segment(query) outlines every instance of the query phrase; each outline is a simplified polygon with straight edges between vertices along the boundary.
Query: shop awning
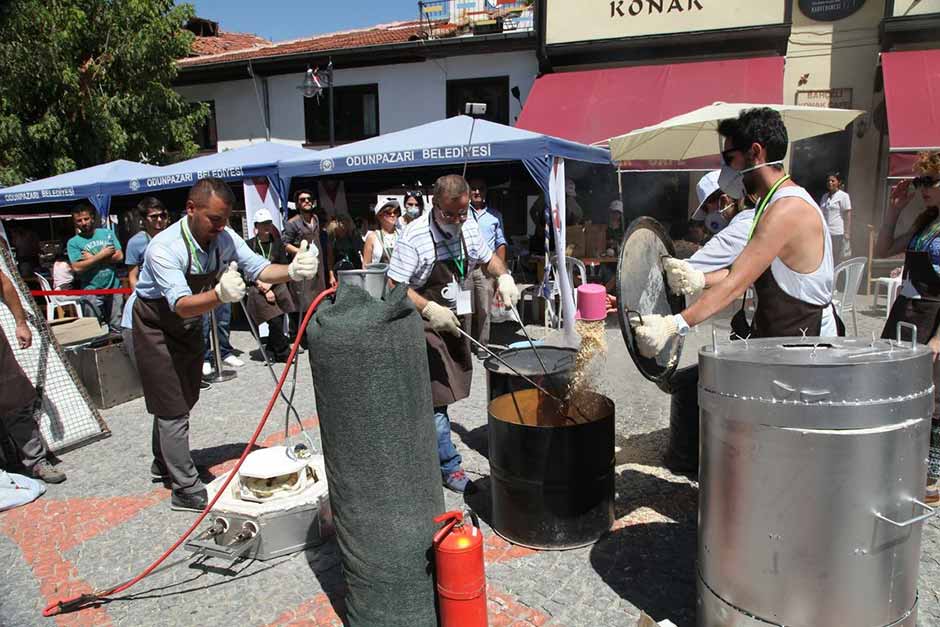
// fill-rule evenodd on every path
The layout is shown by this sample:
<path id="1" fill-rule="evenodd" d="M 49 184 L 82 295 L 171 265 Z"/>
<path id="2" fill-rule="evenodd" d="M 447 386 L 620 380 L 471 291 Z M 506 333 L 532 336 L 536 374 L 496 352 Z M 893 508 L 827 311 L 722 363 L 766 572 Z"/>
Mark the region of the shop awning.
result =
<path id="1" fill-rule="evenodd" d="M 783 100 L 784 57 L 775 56 L 744 59 L 614 68 L 547 74 L 537 79 L 527 99 L 516 127 L 588 144 L 595 144 L 636 129 L 654 125 L 662 121 L 718 101 L 781 104 Z M 663 169 L 693 169 L 681 164 L 664 162 L 653 166 Z"/>
<path id="2" fill-rule="evenodd" d="M 911 169 L 916 153 L 923 150 L 940 150 L 940 49 L 927 50 L 888 52 L 882 53 L 881 59 L 884 79 L 891 156 L 889 174 L 893 177 L 903 177 L 912 175 Z"/>

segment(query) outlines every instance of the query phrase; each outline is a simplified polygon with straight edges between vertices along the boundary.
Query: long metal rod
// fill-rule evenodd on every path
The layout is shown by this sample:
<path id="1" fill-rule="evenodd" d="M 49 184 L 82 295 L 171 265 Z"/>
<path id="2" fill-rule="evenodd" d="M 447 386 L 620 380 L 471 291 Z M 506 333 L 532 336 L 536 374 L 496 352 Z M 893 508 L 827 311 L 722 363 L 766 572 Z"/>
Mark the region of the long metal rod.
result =
<path id="1" fill-rule="evenodd" d="M 510 304 L 510 307 L 518 322 L 540 366 L 547 377 L 553 376 L 549 372 L 538 351 L 532 339 L 527 331 L 519 313 L 514 305 Z"/>
<path id="2" fill-rule="evenodd" d="M 468 333 L 459 327 L 457 327 L 458 332 L 469 340 L 479 348 L 483 350 L 515 374 L 533 386 L 541 392 L 563 405 L 565 404 L 565 401 L 549 391 L 529 377 L 521 373 L 498 355 L 481 343 L 476 340 Z"/>
<path id="3" fill-rule="evenodd" d="M 216 373 L 216 376 L 221 378 L 222 374 L 222 363 L 219 339 L 218 334 L 218 326 L 215 309 L 210 311 L 211 335 L 214 361 Z"/>

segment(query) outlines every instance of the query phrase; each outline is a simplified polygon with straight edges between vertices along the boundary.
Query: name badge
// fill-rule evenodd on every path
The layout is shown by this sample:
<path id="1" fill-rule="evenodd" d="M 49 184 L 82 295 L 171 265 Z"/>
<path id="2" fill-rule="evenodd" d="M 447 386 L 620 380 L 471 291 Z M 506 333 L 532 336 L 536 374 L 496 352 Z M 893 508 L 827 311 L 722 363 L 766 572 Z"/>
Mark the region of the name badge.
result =
<path id="1" fill-rule="evenodd" d="M 447 296 L 454 296 L 452 301 L 456 315 L 460 316 L 472 314 L 472 293 L 469 289 L 464 289 L 460 284 L 455 281 L 451 281 L 447 286 L 445 290 Z"/>

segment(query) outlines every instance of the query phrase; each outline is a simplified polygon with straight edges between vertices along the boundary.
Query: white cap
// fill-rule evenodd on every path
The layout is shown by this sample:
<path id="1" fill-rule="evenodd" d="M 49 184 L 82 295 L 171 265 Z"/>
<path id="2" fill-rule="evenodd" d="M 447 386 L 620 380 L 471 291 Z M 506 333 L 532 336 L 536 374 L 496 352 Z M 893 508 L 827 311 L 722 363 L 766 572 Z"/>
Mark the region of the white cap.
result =
<path id="1" fill-rule="evenodd" d="M 378 215 L 381 211 L 387 207 L 392 207 L 396 209 L 401 209 L 401 205 L 396 197 L 388 197 L 384 201 L 376 203 L 376 204 L 373 208 L 375 215 Z"/>
<path id="2" fill-rule="evenodd" d="M 609 211 L 614 212 L 623 213 L 623 204 L 621 200 L 613 200 L 609 206 Z"/>
<path id="3" fill-rule="evenodd" d="M 707 212 L 704 209 L 704 204 L 712 194 L 720 190 L 718 182 L 721 170 L 715 170 L 709 172 L 700 179 L 696 187 L 697 197 L 699 201 L 699 205 L 693 213 L 691 219 L 695 221 L 704 221 Z"/>
<path id="4" fill-rule="evenodd" d="M 255 212 L 254 217 L 254 224 L 265 222 L 272 222 L 273 220 L 271 213 L 265 208 L 262 208 Z"/>

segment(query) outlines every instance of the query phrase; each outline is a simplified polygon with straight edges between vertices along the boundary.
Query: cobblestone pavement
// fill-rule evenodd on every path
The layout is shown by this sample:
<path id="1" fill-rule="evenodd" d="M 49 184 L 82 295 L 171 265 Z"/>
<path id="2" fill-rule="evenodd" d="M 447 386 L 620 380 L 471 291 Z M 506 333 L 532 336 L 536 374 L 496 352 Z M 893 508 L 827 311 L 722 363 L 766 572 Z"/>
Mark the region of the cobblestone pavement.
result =
<path id="1" fill-rule="evenodd" d="M 343 612 L 343 576 L 335 543 L 267 562 L 242 562 L 230 569 L 181 564 L 153 575 L 121 597 L 99 608 L 44 620 L 40 610 L 48 602 L 129 579 L 171 544 L 195 516 L 169 510 L 169 492 L 149 482 L 150 419 L 140 399 L 103 412 L 113 436 L 61 456 L 70 479 L 31 504 L 0 515 L 0 625 L 258 625 L 340 625 Z M 681 627 L 694 625 L 697 485 L 693 479 L 671 473 L 660 464 L 668 439 L 669 398 L 635 372 L 615 323 L 608 323 L 609 355 L 597 387 L 616 402 L 616 522 L 611 532 L 591 547 L 567 551 L 536 551 L 507 544 L 484 523 L 491 626 L 565 625 L 572 626 L 633 625 L 642 610 L 659 620 L 669 619 Z M 192 446 L 197 463 L 209 474 L 219 474 L 233 463 L 254 427 L 274 386 L 262 363 L 249 360 L 236 379 L 205 392 L 192 417 Z M 481 366 L 475 369 L 473 395 L 451 408 L 456 443 L 480 491 L 468 500 L 488 520 L 489 470 L 487 460 L 485 380 Z M 940 522 L 925 525 L 920 581 L 920 625 L 940 625 Z M 308 363 L 303 357 L 295 401 L 312 433 L 316 433 L 316 414 Z M 283 404 L 261 437 L 266 446 L 283 440 Z M 883 312 L 864 312 L 859 317 L 859 335 L 881 330 Z M 682 363 L 694 363 L 697 346 L 711 339 L 705 330 L 690 336 Z M 235 331 L 232 337 L 236 347 L 250 353 L 254 347 L 248 331 Z M 446 492 L 448 506 L 460 506 L 462 498 Z"/>

